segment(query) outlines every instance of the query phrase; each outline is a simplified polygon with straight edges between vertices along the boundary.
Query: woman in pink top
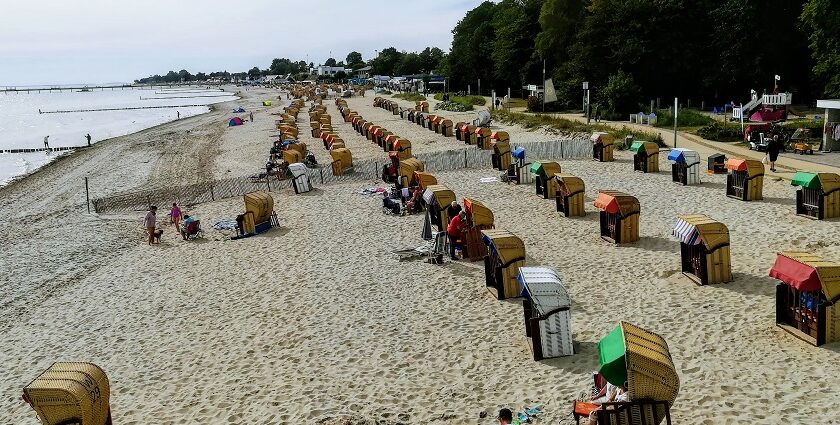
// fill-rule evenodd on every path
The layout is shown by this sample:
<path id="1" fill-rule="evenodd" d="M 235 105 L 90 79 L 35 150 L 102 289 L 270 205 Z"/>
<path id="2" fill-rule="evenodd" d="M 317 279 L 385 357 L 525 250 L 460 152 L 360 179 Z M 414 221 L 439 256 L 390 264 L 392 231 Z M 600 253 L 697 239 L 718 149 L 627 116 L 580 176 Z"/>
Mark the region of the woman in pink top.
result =
<path id="1" fill-rule="evenodd" d="M 177 229 L 180 229 L 180 226 L 182 214 L 180 209 L 177 205 L 176 203 L 173 203 L 171 208 L 170 215 L 170 222 L 175 225 Z"/>

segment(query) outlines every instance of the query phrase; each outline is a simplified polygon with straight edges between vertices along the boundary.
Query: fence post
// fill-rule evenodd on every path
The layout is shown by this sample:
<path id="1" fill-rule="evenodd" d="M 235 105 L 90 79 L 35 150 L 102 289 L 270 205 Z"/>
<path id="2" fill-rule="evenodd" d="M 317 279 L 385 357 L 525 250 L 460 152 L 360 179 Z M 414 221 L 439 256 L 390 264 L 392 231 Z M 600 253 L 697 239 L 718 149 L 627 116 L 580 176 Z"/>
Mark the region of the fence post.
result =
<path id="1" fill-rule="evenodd" d="M 85 179 L 86 201 L 88 215 L 89 214 L 91 213 L 90 207 L 89 188 L 88 178 L 87 176 L 83 179 Z"/>
<path id="2" fill-rule="evenodd" d="M 271 192 L 270 182 L 270 178 L 268 175 L 266 178 L 266 181 L 268 192 Z"/>
<path id="3" fill-rule="evenodd" d="M 214 186 L 211 182 L 210 186 L 211 200 L 214 201 L 215 201 L 214 188 Z"/>
<path id="4" fill-rule="evenodd" d="M 151 204 L 150 195 L 147 194 L 147 207 L 152 205 Z"/>
<path id="5" fill-rule="evenodd" d="M 324 182 L 323 168 L 319 168 L 319 171 L 321 184 L 325 183 Z"/>
<path id="6" fill-rule="evenodd" d="M 465 148 L 464 153 L 464 168 L 467 168 L 467 151 Z"/>

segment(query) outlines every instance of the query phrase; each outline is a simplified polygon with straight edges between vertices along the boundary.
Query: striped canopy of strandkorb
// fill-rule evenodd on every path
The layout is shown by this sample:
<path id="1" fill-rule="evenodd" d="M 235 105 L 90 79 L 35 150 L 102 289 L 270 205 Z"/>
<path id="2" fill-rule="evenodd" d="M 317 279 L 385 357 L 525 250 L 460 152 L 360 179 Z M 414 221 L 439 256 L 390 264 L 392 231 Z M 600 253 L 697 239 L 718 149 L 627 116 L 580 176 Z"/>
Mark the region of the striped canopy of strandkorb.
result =
<path id="1" fill-rule="evenodd" d="M 729 233 L 728 229 L 724 224 L 714 220 L 703 214 L 694 214 L 690 215 L 680 215 L 671 233 L 683 243 L 690 245 L 700 245 L 701 243 L 710 251 L 722 245 L 729 243 Z"/>
<path id="2" fill-rule="evenodd" d="M 821 291 L 831 305 L 840 299 L 840 264 L 825 260 L 821 257 L 809 252 L 787 251 L 778 253 L 776 260 L 768 275 L 777 279 L 801 291 Z"/>
<path id="3" fill-rule="evenodd" d="M 666 342 L 661 336 L 626 322 L 622 322 L 598 343 L 599 361 L 599 371 L 606 380 L 616 386 L 626 385 L 630 401 L 645 399 L 673 403 L 678 395 L 680 382 Z"/>

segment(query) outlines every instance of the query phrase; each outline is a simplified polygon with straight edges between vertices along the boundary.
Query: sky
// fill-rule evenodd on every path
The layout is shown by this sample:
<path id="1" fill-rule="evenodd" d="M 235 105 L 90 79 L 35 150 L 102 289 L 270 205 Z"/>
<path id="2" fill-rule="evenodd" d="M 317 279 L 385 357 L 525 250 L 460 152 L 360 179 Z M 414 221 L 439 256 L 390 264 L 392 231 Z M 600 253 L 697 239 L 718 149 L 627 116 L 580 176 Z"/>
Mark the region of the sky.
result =
<path id="1" fill-rule="evenodd" d="M 0 86 L 127 82 L 146 76 L 185 69 L 192 73 L 217 71 L 242 72 L 256 66 L 266 70 L 274 57 L 322 63 L 331 55 L 339 61 L 344 60 L 349 52 L 358 50 L 366 61 L 374 56 L 376 51 L 390 46 L 402 51 L 418 51 L 428 46 L 449 50 L 452 39 L 451 30 L 467 11 L 480 4 L 482 0 L 424 0 L 418 3 L 399 0 L 251 0 L 240 2 L 212 0 L 28 0 L 16 2 L 0 14 Z"/>

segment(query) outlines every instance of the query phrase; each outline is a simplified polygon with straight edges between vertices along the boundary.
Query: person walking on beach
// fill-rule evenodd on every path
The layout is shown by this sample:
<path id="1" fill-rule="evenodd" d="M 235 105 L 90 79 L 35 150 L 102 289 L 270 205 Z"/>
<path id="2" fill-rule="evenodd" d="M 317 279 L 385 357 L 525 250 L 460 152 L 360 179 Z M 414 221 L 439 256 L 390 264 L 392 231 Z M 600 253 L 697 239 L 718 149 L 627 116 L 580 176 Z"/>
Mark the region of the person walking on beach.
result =
<path id="1" fill-rule="evenodd" d="M 85 135 L 85 137 L 87 141 L 87 146 L 91 146 L 91 137 L 89 133 Z"/>
<path id="2" fill-rule="evenodd" d="M 175 225 L 177 229 L 180 227 L 182 214 L 181 210 L 176 203 L 173 203 L 170 212 L 170 223 Z"/>
<path id="3" fill-rule="evenodd" d="M 180 112 L 178 111 L 176 111 L 177 116 L 176 119 L 179 120 L 180 118 Z"/>
<path id="4" fill-rule="evenodd" d="M 44 142 L 45 150 L 49 151 L 50 150 L 49 145 L 49 135 L 48 135 L 44 137 Z"/>
<path id="5" fill-rule="evenodd" d="M 144 226 L 148 234 L 148 243 L 150 246 L 154 244 L 154 238 L 156 222 L 156 214 L 157 206 L 150 206 L 149 210 L 144 218 Z"/>
<path id="6" fill-rule="evenodd" d="M 249 115 L 250 121 L 253 122 L 254 120 L 253 112 L 250 112 Z"/>
<path id="7" fill-rule="evenodd" d="M 776 172 L 775 163 L 778 157 L 781 147 L 781 143 L 778 133 L 772 137 L 772 138 L 767 148 L 767 153 L 770 165 L 770 170 L 773 172 Z"/>

